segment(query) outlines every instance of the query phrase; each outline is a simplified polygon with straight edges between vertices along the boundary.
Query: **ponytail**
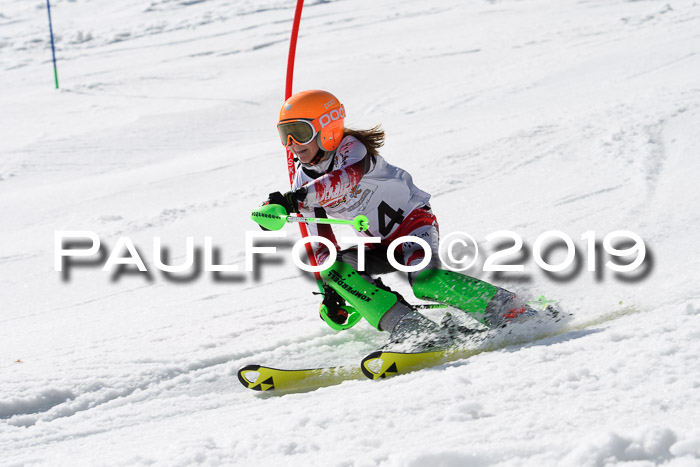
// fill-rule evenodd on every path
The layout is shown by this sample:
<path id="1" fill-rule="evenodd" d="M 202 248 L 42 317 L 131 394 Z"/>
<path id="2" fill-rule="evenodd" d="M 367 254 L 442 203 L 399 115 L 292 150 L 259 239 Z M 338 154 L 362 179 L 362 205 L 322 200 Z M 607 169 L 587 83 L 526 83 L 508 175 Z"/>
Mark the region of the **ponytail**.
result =
<path id="1" fill-rule="evenodd" d="M 352 136 L 359 140 L 367 149 L 368 153 L 373 156 L 378 156 L 378 149 L 384 144 L 385 134 L 380 125 L 377 125 L 368 130 L 358 130 L 347 128 L 345 128 L 343 136 Z"/>

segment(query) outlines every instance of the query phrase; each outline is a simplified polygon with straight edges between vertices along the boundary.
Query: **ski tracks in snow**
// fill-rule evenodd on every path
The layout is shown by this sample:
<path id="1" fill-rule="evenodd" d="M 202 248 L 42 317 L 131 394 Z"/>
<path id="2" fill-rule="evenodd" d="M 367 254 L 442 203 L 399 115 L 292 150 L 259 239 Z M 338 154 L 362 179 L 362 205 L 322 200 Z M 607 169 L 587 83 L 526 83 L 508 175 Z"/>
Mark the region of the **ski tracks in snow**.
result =
<path id="1" fill-rule="evenodd" d="M 146 282 L 133 276 L 117 286 L 94 271 L 77 271 L 71 283 L 61 283 L 51 266 L 51 232 L 57 228 L 92 228 L 108 238 L 134 233 L 137 245 L 149 245 L 152 235 L 162 235 L 174 262 L 182 258 L 182 237 L 193 235 L 229 239 L 249 228 L 238 224 L 267 192 L 285 187 L 284 157 L 274 134 L 293 8 L 289 0 L 247 1 L 57 2 L 54 14 L 63 91 L 52 90 L 44 5 L 15 0 L 1 6 L 0 66 L 6 73 L 4 156 L 0 171 L 1 209 L 12 217 L 0 258 L 3 275 L 3 352 L 0 406 L 0 433 L 4 462 L 146 464 L 320 464 L 413 465 L 437 464 L 601 465 L 611 463 L 695 463 L 700 456 L 700 434 L 692 423 L 700 406 L 698 372 L 697 234 L 699 123 L 697 26 L 700 7 L 692 1 L 500 1 L 476 3 L 375 2 L 361 9 L 356 2 L 313 2 L 304 13 L 294 86 L 335 88 L 358 127 L 384 122 L 387 132 L 386 159 L 410 170 L 417 185 L 431 191 L 441 226 L 478 234 L 511 228 L 530 240 L 550 228 L 568 229 L 570 234 L 626 228 L 639 231 L 659 260 L 653 276 L 644 283 L 588 282 L 584 276 L 563 284 L 537 284 L 593 317 L 609 303 L 632 295 L 653 311 L 535 345 L 521 345 L 379 383 L 356 381 L 314 392 L 267 399 L 252 397 L 235 381 L 236 368 L 251 363 L 298 367 L 352 363 L 387 339 L 365 324 L 335 335 L 319 321 L 313 281 L 289 275 L 290 264 L 266 270 L 264 280 L 230 284 Z M 238 247 L 224 250 L 226 263 L 241 261 Z"/>

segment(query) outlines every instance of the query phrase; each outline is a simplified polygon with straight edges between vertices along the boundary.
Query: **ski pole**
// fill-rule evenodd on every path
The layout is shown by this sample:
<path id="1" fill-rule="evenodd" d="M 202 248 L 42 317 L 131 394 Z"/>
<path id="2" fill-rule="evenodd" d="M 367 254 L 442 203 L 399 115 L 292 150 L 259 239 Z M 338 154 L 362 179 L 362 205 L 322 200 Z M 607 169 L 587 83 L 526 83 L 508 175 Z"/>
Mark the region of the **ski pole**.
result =
<path id="1" fill-rule="evenodd" d="M 285 221 L 289 223 L 308 223 L 342 225 L 350 225 L 359 232 L 368 230 L 369 222 L 366 216 L 362 215 L 358 215 L 352 220 L 333 219 L 325 218 L 313 218 L 305 217 L 287 216 Z"/>
<path id="2" fill-rule="evenodd" d="M 448 305 L 442 304 L 421 304 L 417 305 L 413 305 L 413 308 L 418 309 L 437 309 L 448 308 Z"/>
<path id="3" fill-rule="evenodd" d="M 271 230 L 279 230 L 287 223 L 320 224 L 349 225 L 359 232 L 367 231 L 369 227 L 369 222 L 367 217 L 363 215 L 359 215 L 351 220 L 322 218 L 299 217 L 288 215 L 284 207 L 277 204 L 268 204 L 255 209 L 250 216 L 254 221 L 266 229 Z"/>
<path id="4" fill-rule="evenodd" d="M 356 216 L 353 220 L 348 220 L 321 218 L 299 217 L 289 215 L 284 207 L 278 204 L 267 204 L 255 209 L 251 214 L 251 218 L 263 228 L 269 230 L 281 230 L 286 223 L 296 223 L 305 228 L 305 224 L 315 223 L 320 224 L 351 225 L 358 231 L 362 232 L 368 230 L 369 226 L 369 222 L 367 217 L 363 215 Z M 362 317 L 360 313 L 352 307 L 348 307 L 349 316 L 344 324 L 338 324 L 332 321 L 328 314 L 328 310 L 321 310 L 321 318 L 333 329 L 339 331 L 351 328 L 360 321 Z M 318 275 L 317 282 L 320 293 L 324 294 L 323 282 L 318 271 L 314 275 Z M 308 255 L 313 266 L 316 266 L 313 254 Z M 309 234 L 302 231 L 302 236 L 305 237 Z"/>

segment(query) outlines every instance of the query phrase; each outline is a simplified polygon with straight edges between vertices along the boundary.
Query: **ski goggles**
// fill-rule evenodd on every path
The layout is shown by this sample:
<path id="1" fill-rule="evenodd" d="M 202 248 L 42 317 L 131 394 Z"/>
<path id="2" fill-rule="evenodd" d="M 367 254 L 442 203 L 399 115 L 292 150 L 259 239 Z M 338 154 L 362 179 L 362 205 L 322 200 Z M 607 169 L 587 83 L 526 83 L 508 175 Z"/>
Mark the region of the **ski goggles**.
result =
<path id="1" fill-rule="evenodd" d="M 312 121 L 300 119 L 299 120 L 295 120 L 280 122 L 277 126 L 281 141 L 284 146 L 288 147 L 291 143 L 290 139 L 298 144 L 303 145 L 309 144 L 316 136 L 318 132 Z"/>

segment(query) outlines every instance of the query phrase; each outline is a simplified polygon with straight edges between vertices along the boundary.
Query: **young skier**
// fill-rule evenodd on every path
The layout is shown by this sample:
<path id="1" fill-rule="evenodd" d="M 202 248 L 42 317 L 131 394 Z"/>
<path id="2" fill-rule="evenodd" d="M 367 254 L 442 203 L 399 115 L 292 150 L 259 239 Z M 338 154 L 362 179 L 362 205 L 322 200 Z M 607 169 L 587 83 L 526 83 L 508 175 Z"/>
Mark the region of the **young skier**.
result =
<path id="1" fill-rule="evenodd" d="M 384 141 L 384 133 L 379 126 L 366 130 L 353 130 L 344 127 L 345 109 L 335 96 L 325 91 L 311 90 L 294 94 L 282 106 L 277 127 L 283 145 L 290 149 L 300 164 L 291 191 L 271 193 L 265 204 L 280 204 L 289 213 L 300 213 L 308 217 L 331 217 L 349 220 L 364 214 L 369 220 L 369 230 L 359 234 L 381 238 L 381 244 L 369 244 L 364 248 L 365 271 L 358 271 L 359 250 L 355 247 L 338 252 L 336 261 L 321 274 L 324 281 L 324 296 L 321 308 L 336 323 L 343 324 L 347 317 L 347 303 L 354 308 L 375 328 L 390 333 L 390 342 L 404 342 L 416 336 L 415 344 L 418 348 L 446 345 L 455 332 L 456 327 L 445 322 L 441 326 L 417 312 L 397 293 L 389 289 L 375 276 L 396 270 L 387 261 L 387 246 L 395 239 L 405 236 L 416 236 L 428 242 L 432 252 L 431 260 L 418 271 L 408 273 L 409 282 L 417 298 L 442 303 L 462 310 L 487 327 L 496 327 L 511 319 L 530 316 L 537 312 L 516 299 L 514 293 L 474 278 L 441 268 L 438 253 L 439 232 L 437 220 L 430 207 L 430 195 L 416 187 L 409 172 L 386 162 L 378 152 Z M 418 264 L 426 257 L 423 249 L 417 242 L 404 242 L 396 251 L 396 260 L 407 267 Z M 339 249 L 330 225 L 309 224 L 310 234 L 326 237 Z M 329 250 L 322 243 L 314 252 L 318 264 L 322 264 L 328 256 Z"/>

